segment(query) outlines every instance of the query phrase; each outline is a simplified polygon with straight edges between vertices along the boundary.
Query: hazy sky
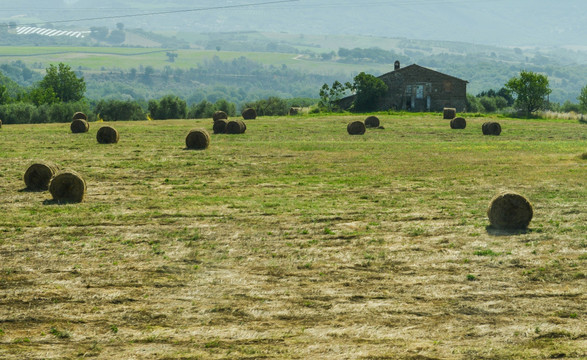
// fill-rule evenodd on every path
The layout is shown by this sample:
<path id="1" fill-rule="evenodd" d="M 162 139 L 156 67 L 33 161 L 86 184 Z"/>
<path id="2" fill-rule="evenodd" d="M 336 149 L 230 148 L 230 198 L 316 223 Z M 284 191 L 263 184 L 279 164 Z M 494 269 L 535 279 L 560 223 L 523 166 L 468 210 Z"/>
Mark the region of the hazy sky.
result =
<path id="1" fill-rule="evenodd" d="M 48 22 L 99 17 L 106 18 L 88 21 L 66 23 L 80 27 L 101 26 L 112 26 L 121 21 L 128 27 L 141 27 L 147 30 L 166 30 L 204 32 L 249 31 L 269 31 L 295 33 L 330 34 L 354 34 L 434 40 L 461 41 L 497 45 L 528 46 L 577 45 L 587 47 L 587 0 L 399 0 L 393 1 L 371 0 L 304 0 L 279 2 L 267 0 L 203 0 L 199 1 L 179 0 L 160 1 L 150 0 L 67 0 L 0 0 L 0 16 L 2 20 Z M 142 16 L 134 15 L 169 11 L 178 11 L 173 13 Z M 106 19 L 115 16 L 126 17 Z"/>

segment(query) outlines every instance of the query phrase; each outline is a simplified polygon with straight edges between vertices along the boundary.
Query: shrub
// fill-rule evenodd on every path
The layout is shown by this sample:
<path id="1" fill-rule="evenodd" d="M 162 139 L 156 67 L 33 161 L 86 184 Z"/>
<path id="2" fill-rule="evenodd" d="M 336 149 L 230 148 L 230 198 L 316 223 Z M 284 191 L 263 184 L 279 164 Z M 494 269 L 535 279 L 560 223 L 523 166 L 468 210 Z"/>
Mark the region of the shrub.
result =
<path id="1" fill-rule="evenodd" d="M 172 95 L 167 95 L 162 98 L 158 101 L 154 100 L 149 101 L 148 105 L 148 109 L 150 114 L 153 119 L 183 119 L 187 117 L 187 106 L 185 101 L 176 96 Z"/>
<path id="2" fill-rule="evenodd" d="M 202 100 L 199 104 L 192 104 L 188 112 L 188 118 L 193 119 L 209 118 L 213 116 L 215 109 L 214 104 L 206 100 Z"/>
<path id="3" fill-rule="evenodd" d="M 215 102 L 214 106 L 215 110 L 219 111 L 223 111 L 229 116 L 234 116 L 236 113 L 236 105 L 224 99 L 220 99 Z"/>
<path id="4" fill-rule="evenodd" d="M 479 101 L 484 108 L 486 112 L 495 112 L 497 109 L 496 101 L 495 98 L 490 97 L 486 96 L 482 96 L 484 97 L 479 98 Z"/>
<path id="5" fill-rule="evenodd" d="M 248 102 L 243 105 L 243 109 L 250 108 L 255 109 L 257 116 L 283 116 L 288 114 L 290 106 L 287 101 L 278 97 L 273 96 L 266 99 L 259 100 L 254 102 Z"/>
<path id="6" fill-rule="evenodd" d="M 3 121 L 4 124 L 28 124 L 32 122 L 32 119 L 36 109 L 34 105 L 30 104 L 22 103 L 10 103 L 12 104 L 0 105 L 0 117 Z"/>
<path id="7" fill-rule="evenodd" d="M 473 95 L 467 94 L 466 99 L 467 112 L 477 113 L 481 113 L 485 112 L 485 109 L 478 98 Z"/>
<path id="8" fill-rule="evenodd" d="M 146 115 L 142 107 L 136 102 L 129 100 L 125 101 L 110 99 L 112 100 L 100 100 L 96 106 L 95 111 L 100 117 L 106 121 L 131 120 L 146 120 Z"/>
<path id="9" fill-rule="evenodd" d="M 207 100 L 203 100 L 196 104 L 191 105 L 188 112 L 187 117 L 191 119 L 212 118 L 215 112 L 223 111 L 227 116 L 234 116 L 236 112 L 236 105 L 227 101 L 228 100 L 221 99 L 213 103 Z"/>
<path id="10" fill-rule="evenodd" d="M 70 103 L 61 103 L 45 104 L 37 107 L 31 118 L 31 123 L 61 123 L 70 122 L 74 114 L 79 111 L 89 112 L 89 106 L 85 102 L 81 101 L 80 102 Z"/>

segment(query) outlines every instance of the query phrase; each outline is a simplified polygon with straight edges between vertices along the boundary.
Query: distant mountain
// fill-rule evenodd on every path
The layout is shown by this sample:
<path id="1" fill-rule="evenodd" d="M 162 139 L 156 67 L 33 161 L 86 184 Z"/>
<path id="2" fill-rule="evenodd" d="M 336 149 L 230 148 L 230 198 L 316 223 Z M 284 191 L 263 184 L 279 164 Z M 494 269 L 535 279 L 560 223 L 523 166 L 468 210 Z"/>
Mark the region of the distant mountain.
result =
<path id="1" fill-rule="evenodd" d="M 394 1 L 372 0 L 361 1 L 337 0 L 310 0 L 288 1 L 252 0 L 205 0 L 196 2 L 187 0 L 172 0 L 163 2 L 152 0 L 20 0 L 17 4 L 12 0 L 0 0 L 0 22 L 33 23 L 39 26 L 44 24 L 79 19 L 85 20 L 67 23 L 81 29 L 96 26 L 114 27 L 118 23 L 122 23 L 127 27 L 139 27 L 150 31 L 205 32 L 259 31 L 317 34 L 351 34 L 431 40 L 458 41 L 481 44 L 524 47 L 567 46 L 587 46 L 587 0 L 400 0 Z"/>

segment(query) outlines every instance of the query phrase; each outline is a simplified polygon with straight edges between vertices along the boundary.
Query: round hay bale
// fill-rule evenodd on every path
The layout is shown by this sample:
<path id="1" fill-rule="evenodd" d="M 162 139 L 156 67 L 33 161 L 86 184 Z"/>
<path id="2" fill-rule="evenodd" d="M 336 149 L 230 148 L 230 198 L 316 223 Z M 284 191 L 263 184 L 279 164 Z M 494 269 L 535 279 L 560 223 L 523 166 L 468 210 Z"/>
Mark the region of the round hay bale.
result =
<path id="1" fill-rule="evenodd" d="M 443 111 L 443 119 L 454 119 L 456 116 L 456 109 L 454 108 L 444 108 Z"/>
<path id="2" fill-rule="evenodd" d="M 347 125 L 347 132 L 351 135 L 362 135 L 366 132 L 366 128 L 365 124 L 361 121 L 353 121 Z"/>
<path id="3" fill-rule="evenodd" d="M 41 162 L 37 163 L 34 163 L 27 168 L 24 175 L 24 181 L 27 189 L 37 191 L 42 190 L 46 190 L 49 188 L 49 184 L 54 175 L 56 174 L 59 169 L 55 164 L 47 162 Z"/>
<path id="4" fill-rule="evenodd" d="M 226 128 L 226 133 L 229 134 L 241 134 L 245 132 L 246 130 L 246 125 L 243 120 L 237 119 L 239 120 L 232 120 L 227 123 Z"/>
<path id="5" fill-rule="evenodd" d="M 70 128 L 72 133 L 83 133 L 88 132 L 89 128 L 89 124 L 86 120 L 82 119 L 74 119 L 71 123 Z"/>
<path id="6" fill-rule="evenodd" d="M 378 117 L 376 116 L 370 116 L 365 119 L 364 123 L 367 128 L 376 128 L 380 126 L 380 121 Z"/>
<path id="7" fill-rule="evenodd" d="M 464 118 L 460 117 L 456 117 L 450 121 L 450 125 L 451 129 L 465 129 L 466 127 L 466 121 Z"/>
<path id="8" fill-rule="evenodd" d="M 487 127 L 488 134 L 490 135 L 499 136 L 501 132 L 501 127 L 499 123 L 495 122 L 491 122 Z"/>
<path id="9" fill-rule="evenodd" d="M 219 120 L 227 120 L 228 118 L 228 116 L 226 112 L 222 111 L 216 111 L 213 115 L 213 121 L 215 122 Z"/>
<path id="10" fill-rule="evenodd" d="M 487 213 L 491 226 L 500 229 L 523 229 L 527 228 L 533 216 L 533 208 L 531 204 L 524 196 L 511 192 L 505 192 L 495 196 L 490 203 Z"/>
<path id="11" fill-rule="evenodd" d="M 488 127 L 491 122 L 486 122 L 482 124 L 482 131 L 483 135 L 490 135 L 489 132 Z"/>
<path id="12" fill-rule="evenodd" d="M 241 114 L 243 118 L 243 119 L 248 120 L 256 119 L 257 115 L 256 110 L 252 108 L 247 108 L 243 110 Z"/>
<path id="13" fill-rule="evenodd" d="M 191 129 L 186 137 L 186 146 L 188 149 L 199 150 L 203 150 L 209 147 L 210 141 L 210 135 L 206 130 L 202 129 Z"/>
<path id="14" fill-rule="evenodd" d="M 73 202 L 77 203 L 82 201 L 85 195 L 86 189 L 86 181 L 75 171 L 68 170 L 66 171 L 61 171 L 56 174 L 51 181 L 49 186 L 49 190 L 54 200 L 58 202 L 67 202 L 65 203 Z"/>
<path id="15" fill-rule="evenodd" d="M 228 123 L 226 119 L 218 119 L 220 120 L 216 120 L 213 125 L 213 130 L 214 134 L 222 134 L 226 132 L 226 128 L 227 124 Z"/>
<path id="16" fill-rule="evenodd" d="M 73 116 L 72 115 L 72 120 L 81 119 L 85 120 L 87 121 L 88 119 L 85 113 L 81 112 L 75 112 Z"/>
<path id="17" fill-rule="evenodd" d="M 499 123 L 495 122 L 484 122 L 482 126 L 482 131 L 483 135 L 493 135 L 497 136 L 500 135 L 501 131 L 501 127 Z"/>
<path id="18" fill-rule="evenodd" d="M 119 134 L 117 130 L 110 126 L 102 126 L 98 131 L 96 136 L 97 138 L 98 143 L 103 144 L 111 144 L 118 143 L 119 139 Z"/>

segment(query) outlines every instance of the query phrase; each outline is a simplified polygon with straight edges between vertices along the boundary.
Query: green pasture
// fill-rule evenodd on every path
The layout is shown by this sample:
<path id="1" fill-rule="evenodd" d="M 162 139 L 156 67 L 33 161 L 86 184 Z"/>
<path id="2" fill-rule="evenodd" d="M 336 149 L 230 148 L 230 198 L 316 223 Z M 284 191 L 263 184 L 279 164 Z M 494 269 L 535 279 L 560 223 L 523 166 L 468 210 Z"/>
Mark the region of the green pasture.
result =
<path id="1" fill-rule="evenodd" d="M 133 68 L 150 66 L 160 70 L 166 67 L 186 69 L 199 67 L 198 65 L 217 57 L 223 61 L 231 61 L 238 58 L 243 57 L 268 66 L 286 66 L 307 73 L 326 75 L 357 73 L 363 71 L 371 71 L 378 74 L 390 71 L 389 65 L 382 65 L 370 64 L 368 70 L 362 65 L 332 62 L 314 61 L 297 54 L 223 51 L 192 49 L 133 48 L 93 47 L 6 47 L 0 47 L 0 62 L 7 63 L 20 60 L 33 69 L 35 64 L 42 64 L 39 70 L 43 70 L 50 64 L 56 64 L 62 62 L 76 69 L 80 67 L 84 70 L 99 71 L 121 70 L 127 71 Z M 174 63 L 169 62 L 166 53 L 171 51 L 177 53 L 177 57 Z"/>

